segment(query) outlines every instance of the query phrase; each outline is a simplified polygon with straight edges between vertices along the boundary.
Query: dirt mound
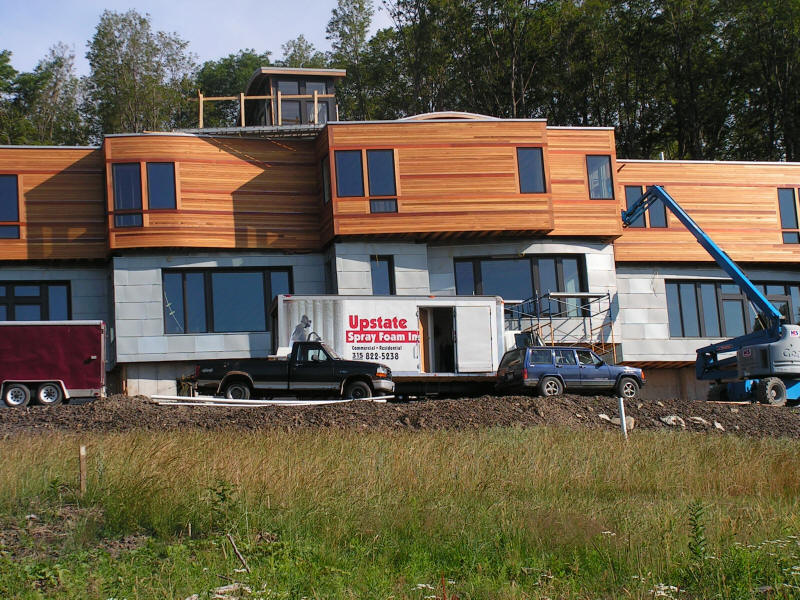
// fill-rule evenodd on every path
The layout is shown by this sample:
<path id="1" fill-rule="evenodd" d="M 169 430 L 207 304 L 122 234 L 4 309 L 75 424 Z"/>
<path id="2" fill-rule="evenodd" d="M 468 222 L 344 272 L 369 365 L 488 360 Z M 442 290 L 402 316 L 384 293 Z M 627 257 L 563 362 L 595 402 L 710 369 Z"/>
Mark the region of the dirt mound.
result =
<path id="1" fill-rule="evenodd" d="M 485 396 L 477 398 L 440 399 L 397 404 L 360 401 L 344 404 L 303 407 L 282 406 L 250 408 L 226 408 L 153 405 L 146 397 L 115 396 L 80 405 L 69 405 L 50 408 L 0 409 L 0 435 L 4 436 L 18 432 L 53 431 L 70 431 L 115 432 L 141 429 L 155 431 L 189 428 L 254 430 L 259 429 L 364 429 L 459 430 L 498 426 L 522 426 L 552 425 L 599 429 L 616 427 L 601 416 L 617 417 L 617 399 L 608 397 L 566 395 L 554 398 L 518 396 Z M 626 413 L 635 419 L 636 428 L 681 429 L 714 433 L 735 433 L 755 436 L 800 437 L 800 409 L 752 405 L 719 404 L 674 399 L 669 401 L 627 403 Z M 680 417 L 684 424 L 667 425 L 661 419 L 674 415 Z"/>

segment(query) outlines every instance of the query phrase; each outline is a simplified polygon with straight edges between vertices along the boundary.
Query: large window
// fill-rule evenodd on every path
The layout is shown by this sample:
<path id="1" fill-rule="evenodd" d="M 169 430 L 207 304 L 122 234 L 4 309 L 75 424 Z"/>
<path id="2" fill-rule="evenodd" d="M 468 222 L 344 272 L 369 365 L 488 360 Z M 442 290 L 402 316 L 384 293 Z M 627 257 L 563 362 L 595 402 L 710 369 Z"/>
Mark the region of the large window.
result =
<path id="1" fill-rule="evenodd" d="M 606 155 L 586 155 L 590 199 L 612 199 L 614 198 L 610 156 Z"/>
<path id="2" fill-rule="evenodd" d="M 174 163 L 168 162 L 166 163 L 147 163 L 148 197 L 148 208 L 152 210 L 157 209 L 176 209 L 175 176 Z"/>
<path id="3" fill-rule="evenodd" d="M 67 282 L 36 282 L 19 281 L 15 282 L 0 282 L 0 321 L 29 321 L 52 320 L 69 320 L 71 313 L 69 285 Z"/>
<path id="4" fill-rule="evenodd" d="M 542 148 L 536 147 L 532 148 L 517 148 L 517 156 L 520 186 L 521 193 L 544 193 L 546 190 Z"/>
<path id="5" fill-rule="evenodd" d="M 370 213 L 388 213 L 397 212 L 397 190 L 394 160 L 394 151 L 390 149 L 371 149 L 364 152 L 357 150 L 335 151 L 337 190 L 338 197 L 360 197 L 367 196 L 370 201 Z M 364 154 L 366 158 L 367 172 L 367 179 L 365 187 L 363 168 Z"/>
<path id="6" fill-rule="evenodd" d="M 372 293 L 375 295 L 392 295 L 396 294 L 395 285 L 394 261 L 392 256 L 371 256 L 370 261 L 372 285 Z"/>
<path id="7" fill-rule="evenodd" d="M 629 225 L 629 227 L 636 228 L 642 228 L 646 227 L 657 228 L 667 228 L 667 220 L 666 207 L 661 201 L 657 201 L 649 206 L 648 210 Z M 628 211 L 643 194 L 643 190 L 642 186 L 625 186 L 626 206 Z"/>
<path id="8" fill-rule="evenodd" d="M 335 151 L 336 178 L 337 182 L 337 195 L 340 197 L 357 197 L 364 196 L 363 176 L 361 150 L 349 150 L 345 151 Z"/>
<path id="9" fill-rule="evenodd" d="M 18 183 L 17 175 L 0 175 L 0 239 L 17 239 L 20 237 L 19 214 Z"/>
<path id="10" fill-rule="evenodd" d="M 738 286 L 730 283 L 687 281 L 666 281 L 666 289 L 670 337 L 733 337 L 745 334 L 760 328 L 754 311 Z M 790 323 L 800 323 L 800 284 L 760 283 L 755 286 L 777 307 Z"/>
<path id="11" fill-rule="evenodd" d="M 165 333 L 244 332 L 268 331 L 268 310 L 273 298 L 279 294 L 292 293 L 291 268 L 286 268 L 272 269 L 252 269 L 170 270 L 163 272 L 163 294 Z"/>
<path id="12" fill-rule="evenodd" d="M 114 208 L 115 212 L 114 221 L 116 227 L 139 227 L 143 225 L 142 204 L 141 172 L 139 163 L 117 163 L 112 165 L 114 196 Z"/>
<path id="13" fill-rule="evenodd" d="M 393 150 L 367 150 L 367 157 L 369 188 L 369 195 L 373 197 L 376 196 L 392 196 L 396 195 L 394 164 L 394 155 Z"/>
<path id="14" fill-rule="evenodd" d="M 455 259 L 456 294 L 461 295 L 498 295 L 509 301 L 522 301 L 551 292 L 578 293 L 586 290 L 586 279 L 583 258 L 578 256 L 528 256 L 504 258 L 477 258 Z M 579 302 L 577 298 L 560 303 L 553 299 L 539 307 L 540 312 L 554 314 L 569 313 L 569 316 L 577 316 Z"/>
<path id="15" fill-rule="evenodd" d="M 792 188 L 780 188 L 778 192 L 779 208 L 782 233 L 782 238 L 784 243 L 800 243 L 800 229 L 798 229 L 798 216 L 797 205 L 795 197 L 795 190 Z"/>

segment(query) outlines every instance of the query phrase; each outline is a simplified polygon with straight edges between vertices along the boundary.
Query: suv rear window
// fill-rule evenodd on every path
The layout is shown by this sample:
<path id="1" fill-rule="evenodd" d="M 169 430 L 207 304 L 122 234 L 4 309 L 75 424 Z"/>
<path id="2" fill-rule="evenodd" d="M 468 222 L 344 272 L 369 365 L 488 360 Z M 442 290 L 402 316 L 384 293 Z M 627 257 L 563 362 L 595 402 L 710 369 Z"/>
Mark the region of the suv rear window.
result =
<path id="1" fill-rule="evenodd" d="M 530 353 L 530 364 L 552 364 L 552 351 L 547 349 L 532 349 Z"/>

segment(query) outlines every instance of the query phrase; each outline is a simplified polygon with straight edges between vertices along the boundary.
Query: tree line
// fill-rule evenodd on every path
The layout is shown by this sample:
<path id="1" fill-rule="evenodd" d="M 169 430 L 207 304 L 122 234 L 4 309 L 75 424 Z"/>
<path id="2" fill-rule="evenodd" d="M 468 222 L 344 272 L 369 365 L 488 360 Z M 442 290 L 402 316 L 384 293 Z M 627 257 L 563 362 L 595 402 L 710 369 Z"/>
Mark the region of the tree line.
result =
<path id="1" fill-rule="evenodd" d="M 270 52 L 248 49 L 198 65 L 186 42 L 175 34 L 153 31 L 147 14 L 104 12 L 88 45 L 89 76 L 77 78 L 72 53 L 61 43 L 53 47 L 30 74 L 14 71 L 9 51 L 0 50 L 0 144 L 83 144 L 111 133 L 196 127 L 196 106 L 189 101 L 201 89 L 205 95 L 238 95 L 258 66 L 344 67 L 349 74 L 336 91 L 342 119 L 392 119 L 418 113 L 445 110 L 466 111 L 508 118 L 546 118 L 552 125 L 615 126 L 619 155 L 630 158 L 800 160 L 800 0 L 383 0 L 394 25 L 369 35 L 374 9 L 373 0 L 338 0 L 325 30 L 332 50 L 322 53 L 302 35 L 281 45 L 282 57 L 273 61 Z M 237 103 L 214 103 L 204 113 L 207 126 L 237 124 Z"/>

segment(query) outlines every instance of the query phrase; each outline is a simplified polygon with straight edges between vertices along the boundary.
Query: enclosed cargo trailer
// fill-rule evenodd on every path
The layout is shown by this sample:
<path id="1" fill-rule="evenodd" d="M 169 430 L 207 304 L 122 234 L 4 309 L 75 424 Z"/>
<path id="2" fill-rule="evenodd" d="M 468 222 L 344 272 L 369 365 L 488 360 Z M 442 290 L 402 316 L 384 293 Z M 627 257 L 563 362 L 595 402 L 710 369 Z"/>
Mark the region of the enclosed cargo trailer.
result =
<path id="1" fill-rule="evenodd" d="M 397 395 L 421 395 L 441 393 L 481 393 L 491 389 L 500 358 L 505 351 L 504 342 L 503 300 L 497 296 L 318 296 L 278 295 L 272 310 L 273 351 L 287 350 L 295 341 L 323 340 L 345 359 L 376 361 L 391 367 Z"/>
<path id="2" fill-rule="evenodd" d="M 106 369 L 105 344 L 105 324 L 101 321 L 0 321 L 0 387 L 4 404 L 10 407 L 25 407 L 32 401 L 42 405 L 56 405 L 76 397 L 97 397 L 104 394 Z"/>

